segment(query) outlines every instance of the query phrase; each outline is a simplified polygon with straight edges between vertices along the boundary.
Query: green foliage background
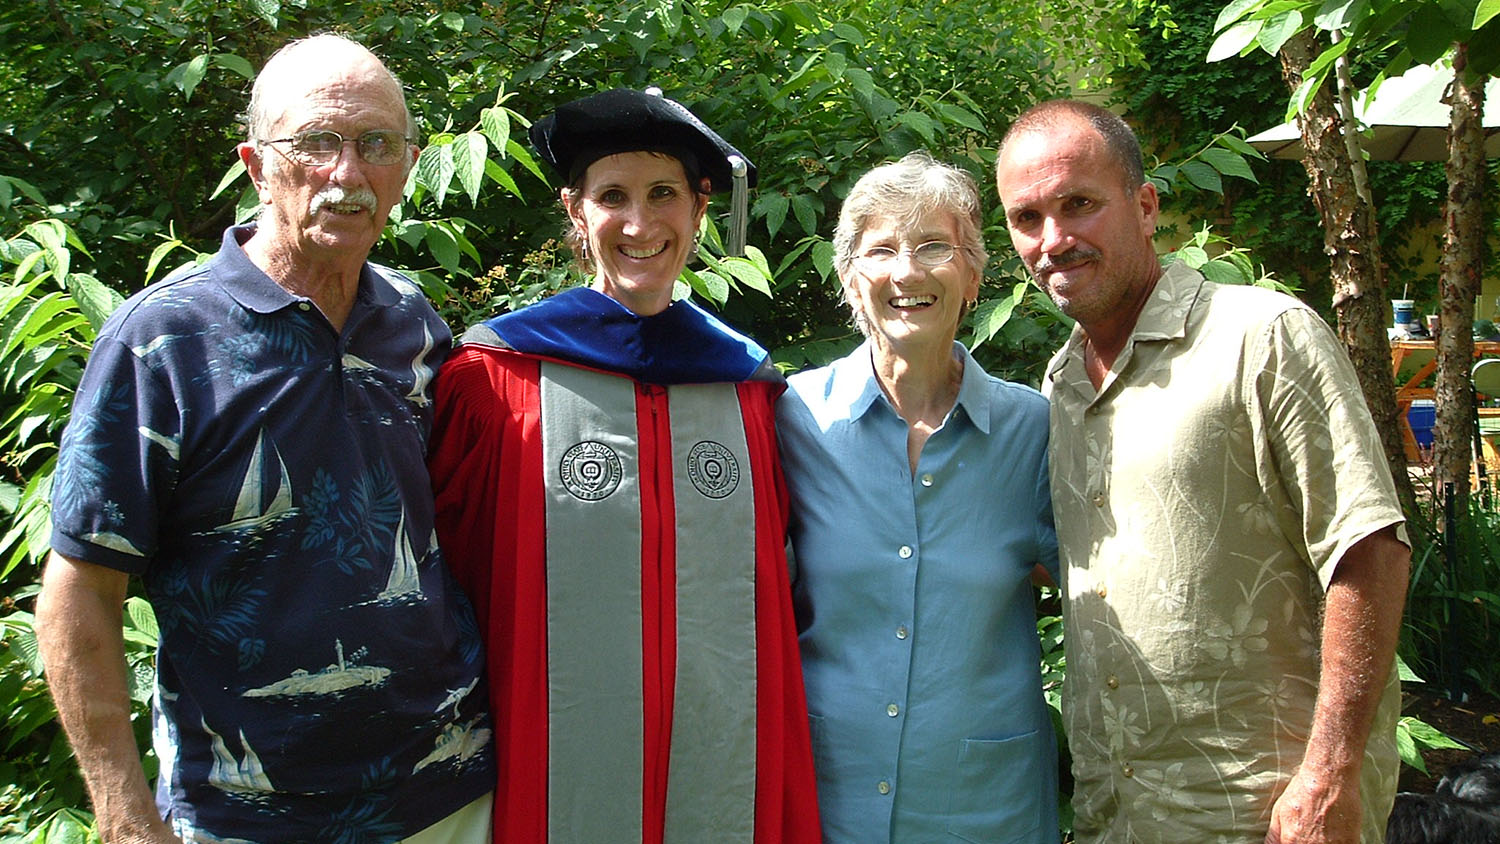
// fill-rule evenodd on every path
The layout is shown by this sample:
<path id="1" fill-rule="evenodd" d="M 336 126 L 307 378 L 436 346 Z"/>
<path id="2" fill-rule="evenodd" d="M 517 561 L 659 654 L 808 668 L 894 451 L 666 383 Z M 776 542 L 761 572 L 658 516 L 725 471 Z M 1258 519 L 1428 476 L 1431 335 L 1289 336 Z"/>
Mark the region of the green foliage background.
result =
<path id="1" fill-rule="evenodd" d="M 288 39 L 329 29 L 354 35 L 382 55 L 405 83 L 426 140 L 423 154 L 375 257 L 415 276 L 455 329 L 579 281 L 560 242 L 564 224 L 551 186 L 523 139 L 528 122 L 569 98 L 613 86 L 660 86 L 751 156 L 760 167 L 746 259 L 722 259 L 712 224 L 701 265 L 683 281 L 792 368 L 833 359 L 857 342 L 832 276 L 831 232 L 839 203 L 856 177 L 875 164 L 922 147 L 973 172 L 985 196 L 987 241 L 994 253 L 980 302 L 960 333 L 989 371 L 1032 384 L 1068 326 L 1048 301 L 1026 283 L 1008 243 L 990 175 L 996 143 L 1012 117 L 1028 105 L 1071 89 L 1119 90 L 1156 159 L 1150 173 L 1172 202 L 1256 247 L 1255 257 L 1314 291 L 1321 257 L 1297 235 L 1317 229 L 1291 164 L 1259 186 L 1228 114 L 1275 114 L 1266 104 L 1282 91 L 1274 74 L 1245 81 L 1192 55 L 1207 42 L 1199 9 L 1168 10 L 1162 0 L 1106 4 L 1075 0 L 736 2 L 680 0 L 553 2 L 249 0 L 238 5 L 196 0 L 13 0 L 0 13 L 0 261 L 0 511 L 7 515 L 0 553 L 0 841 L 84 841 L 90 821 L 69 751 L 54 721 L 31 626 L 30 606 L 48 538 L 47 496 L 58 441 L 94 331 L 122 297 L 215 250 L 223 228 L 253 213 L 254 197 L 233 153 L 254 69 Z M 1179 255 L 1219 280 L 1266 280 L 1249 254 L 1200 229 L 1178 232 Z M 129 658 L 136 671 L 137 733 L 144 738 L 154 630 L 148 607 L 136 597 L 125 609 Z M 1063 673 L 1056 616 L 1042 617 L 1053 703 Z"/>

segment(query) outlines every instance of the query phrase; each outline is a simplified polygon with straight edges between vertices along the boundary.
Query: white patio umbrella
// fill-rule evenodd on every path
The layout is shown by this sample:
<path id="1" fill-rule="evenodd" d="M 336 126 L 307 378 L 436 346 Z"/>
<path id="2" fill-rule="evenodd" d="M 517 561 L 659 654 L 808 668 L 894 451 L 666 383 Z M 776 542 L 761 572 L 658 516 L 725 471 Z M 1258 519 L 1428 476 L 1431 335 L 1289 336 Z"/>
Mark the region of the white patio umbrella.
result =
<path id="1" fill-rule="evenodd" d="M 1421 161 L 1447 161 L 1447 131 L 1451 108 L 1441 99 L 1453 78 L 1453 68 L 1419 64 L 1401 76 L 1385 80 L 1370 102 L 1363 91 L 1355 96 L 1354 113 L 1370 131 L 1361 141 L 1372 160 Z M 1251 145 L 1273 158 L 1300 159 L 1303 153 L 1300 131 L 1295 120 L 1269 129 L 1247 139 Z M 1486 157 L 1500 157 L 1500 77 L 1487 82 L 1484 120 Z"/>

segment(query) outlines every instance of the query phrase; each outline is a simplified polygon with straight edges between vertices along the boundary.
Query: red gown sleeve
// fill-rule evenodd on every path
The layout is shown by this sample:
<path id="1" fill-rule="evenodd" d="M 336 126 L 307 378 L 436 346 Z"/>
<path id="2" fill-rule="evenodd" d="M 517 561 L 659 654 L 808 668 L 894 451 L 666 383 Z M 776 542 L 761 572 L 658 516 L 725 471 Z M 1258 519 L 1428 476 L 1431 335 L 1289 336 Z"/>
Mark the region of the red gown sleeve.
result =
<path id="1" fill-rule="evenodd" d="M 429 463 L 434 489 L 439 544 L 457 579 L 471 597 L 484 640 L 498 774 L 494 811 L 494 841 L 539 842 L 546 841 L 546 776 L 547 745 L 545 533 L 539 410 L 539 364 L 535 359 L 487 347 L 460 347 L 440 370 L 435 389 L 435 419 Z"/>
<path id="2" fill-rule="evenodd" d="M 756 493 L 757 713 L 756 843 L 768 844 L 816 844 L 821 841 L 807 710 L 785 548 L 789 515 L 789 496 L 779 462 L 774 422 L 774 403 L 781 386 L 751 381 L 739 386 L 748 447 L 755 470 Z"/>

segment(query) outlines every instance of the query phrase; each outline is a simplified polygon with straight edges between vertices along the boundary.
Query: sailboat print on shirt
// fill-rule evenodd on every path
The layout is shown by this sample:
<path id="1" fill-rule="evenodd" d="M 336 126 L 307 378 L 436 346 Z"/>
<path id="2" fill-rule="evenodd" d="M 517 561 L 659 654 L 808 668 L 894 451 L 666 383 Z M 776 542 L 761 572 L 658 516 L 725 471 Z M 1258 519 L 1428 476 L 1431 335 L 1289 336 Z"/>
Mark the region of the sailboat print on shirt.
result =
<path id="1" fill-rule="evenodd" d="M 375 603 L 387 604 L 396 603 L 415 603 L 423 601 L 425 597 L 422 591 L 418 569 L 418 560 L 410 541 L 406 528 L 406 512 L 404 506 L 394 536 L 391 570 L 385 589 L 375 598 Z"/>
<path id="2" fill-rule="evenodd" d="M 280 521 L 294 514 L 291 484 L 286 466 L 274 444 L 268 446 L 274 458 L 277 474 L 271 500 L 266 502 L 265 468 L 268 439 L 263 429 L 244 476 L 230 520 L 214 528 L 214 532 L 227 533 L 252 532 Z"/>
<path id="3" fill-rule="evenodd" d="M 241 696 L 249 698 L 336 694 L 345 690 L 361 686 L 380 686 L 391 673 L 391 669 L 379 666 L 360 665 L 357 661 L 364 656 L 366 651 L 362 648 L 346 661 L 341 640 L 336 639 L 336 662 L 316 672 L 312 672 L 299 668 L 294 670 L 288 677 L 265 686 L 245 691 Z"/>
<path id="4" fill-rule="evenodd" d="M 238 731 L 240 742 L 244 755 L 237 759 L 226 746 L 222 737 L 207 726 L 206 722 L 200 722 L 211 737 L 214 758 L 208 779 L 209 783 L 220 790 L 245 796 L 273 792 L 273 787 L 258 756 L 247 740 L 243 730 Z"/>

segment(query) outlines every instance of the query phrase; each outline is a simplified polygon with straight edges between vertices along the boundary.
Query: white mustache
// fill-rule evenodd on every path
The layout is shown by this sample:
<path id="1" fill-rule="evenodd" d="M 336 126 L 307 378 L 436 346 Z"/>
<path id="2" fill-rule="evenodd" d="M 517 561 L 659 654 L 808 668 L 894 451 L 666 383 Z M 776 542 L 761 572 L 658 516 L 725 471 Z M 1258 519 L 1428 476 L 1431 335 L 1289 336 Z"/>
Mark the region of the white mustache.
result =
<path id="1" fill-rule="evenodd" d="M 377 202 L 375 194 L 369 188 L 358 188 L 351 190 L 347 190 L 338 185 L 328 185 L 319 191 L 311 200 L 309 206 L 309 212 L 314 215 L 326 205 L 355 204 L 368 213 L 373 213 Z"/>

